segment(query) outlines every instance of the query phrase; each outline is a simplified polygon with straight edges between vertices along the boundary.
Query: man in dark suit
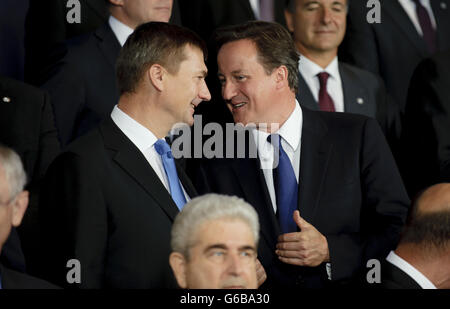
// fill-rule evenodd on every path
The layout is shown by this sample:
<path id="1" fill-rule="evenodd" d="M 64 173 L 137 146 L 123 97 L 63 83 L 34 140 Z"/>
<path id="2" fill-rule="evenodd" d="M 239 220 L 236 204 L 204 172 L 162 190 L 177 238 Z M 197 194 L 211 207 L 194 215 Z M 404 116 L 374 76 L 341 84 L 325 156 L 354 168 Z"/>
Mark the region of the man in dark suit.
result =
<path id="1" fill-rule="evenodd" d="M 50 92 L 54 108 L 56 123 L 60 136 L 62 146 L 66 146 L 71 141 L 92 129 L 109 116 L 119 95 L 115 79 L 115 63 L 119 52 L 128 37 L 139 24 L 151 21 L 160 21 L 167 22 L 170 18 L 172 6 L 172 0 L 157 0 L 133 1 L 111 0 L 109 5 L 110 15 L 108 22 L 89 35 L 75 38 L 69 42 L 67 47 L 68 51 L 66 56 L 59 61 L 52 70 L 52 75 L 42 87 Z"/>
<path id="2" fill-rule="evenodd" d="M 170 231 L 173 220 L 186 201 L 196 195 L 194 188 L 182 170 L 175 165 L 170 149 L 164 139 L 175 123 L 193 123 L 194 108 L 204 100 L 210 100 L 210 95 L 204 80 L 207 72 L 204 57 L 207 51 L 202 40 L 189 30 L 173 25 L 157 22 L 151 22 L 138 27 L 125 43 L 117 61 L 117 76 L 121 96 L 110 117 L 90 133 L 74 142 L 50 166 L 46 179 L 46 189 L 43 193 L 42 208 L 43 232 L 45 243 L 43 256 L 48 267 L 42 271 L 50 280 L 66 286 L 66 263 L 74 258 L 79 261 L 81 268 L 79 288 L 159 288 L 176 286 L 168 262 L 170 251 Z"/>
<path id="3" fill-rule="evenodd" d="M 251 130 L 249 146 L 257 147 L 257 156 L 247 156 L 243 158 L 202 160 L 195 182 L 200 193 L 214 192 L 242 197 L 258 211 L 261 228 L 261 239 L 259 245 L 258 256 L 267 273 L 267 286 L 281 286 L 322 287 L 351 280 L 371 257 L 384 257 L 396 244 L 398 235 L 406 217 L 409 202 L 394 161 L 380 129 L 375 120 L 363 116 L 343 113 L 314 112 L 300 106 L 295 98 L 298 82 L 298 54 L 288 31 L 275 23 L 251 22 L 242 25 L 221 30 L 218 35 L 218 64 L 223 96 L 236 122 L 246 125 L 255 124 L 257 128 Z"/>
<path id="4" fill-rule="evenodd" d="M 40 184 L 48 166 L 59 153 L 60 148 L 51 105 L 48 94 L 24 83 L 0 76 L 0 142 L 16 151 L 24 162 L 25 170 L 29 178 L 27 189 L 30 193 L 30 204 L 19 231 L 21 240 L 28 266 L 28 271 L 32 272 L 35 258 L 38 254 L 39 249 L 37 233 L 38 229 L 38 222 L 37 215 Z M 3 252 L 7 255 L 14 252 L 18 252 L 18 257 L 22 255 L 13 241 L 8 241 Z M 10 236 L 18 241 L 16 230 L 13 229 Z M 12 262 L 18 262 L 17 258 L 12 258 Z M 22 266 L 13 268 L 24 270 Z"/>
<path id="5" fill-rule="evenodd" d="M 366 7 L 367 1 L 353 1 L 349 2 L 348 25 L 345 41 L 340 48 L 341 60 L 380 75 L 386 84 L 387 90 L 404 112 L 409 82 L 414 70 L 421 60 L 428 57 L 438 51 L 442 51 L 450 48 L 450 0 L 400 0 L 396 1 L 386 0 L 381 0 L 380 23 L 369 23 L 367 17 L 371 9 Z"/>
<path id="6" fill-rule="evenodd" d="M 411 80 L 403 124 L 404 128 L 401 139 L 402 155 L 399 163 L 406 186 L 411 196 L 430 185 L 441 182 L 450 182 L 450 50 L 422 61 L 415 71 Z"/>
<path id="7" fill-rule="evenodd" d="M 20 157 L 10 148 L 0 145 L 0 254 L 3 250 L 3 246 L 12 228 L 20 225 L 28 204 L 29 192 L 23 190 L 26 182 L 26 175 Z M 0 263 L 0 289 L 20 289 L 31 288 L 35 289 L 56 288 L 56 287 L 42 280 L 31 277 L 25 274 L 8 268 Z"/>
<path id="8" fill-rule="evenodd" d="M 385 288 L 398 289 L 450 289 L 450 283 L 450 183 L 441 183 L 428 188 L 419 196 L 413 205 L 399 243 L 395 251 L 391 251 L 382 267 L 381 286 Z"/>
<path id="9" fill-rule="evenodd" d="M 297 98 L 301 105 L 313 110 L 319 110 L 356 113 L 377 119 L 386 135 L 398 138 L 400 121 L 397 105 L 393 101 L 388 99 L 384 85 L 380 78 L 369 72 L 338 61 L 338 48 L 344 37 L 345 32 L 348 0 L 333 1 L 329 0 L 321 0 L 313 2 L 302 0 L 290 0 L 285 12 L 288 29 L 292 32 L 297 49 L 300 53 L 299 72 L 299 87 Z"/>

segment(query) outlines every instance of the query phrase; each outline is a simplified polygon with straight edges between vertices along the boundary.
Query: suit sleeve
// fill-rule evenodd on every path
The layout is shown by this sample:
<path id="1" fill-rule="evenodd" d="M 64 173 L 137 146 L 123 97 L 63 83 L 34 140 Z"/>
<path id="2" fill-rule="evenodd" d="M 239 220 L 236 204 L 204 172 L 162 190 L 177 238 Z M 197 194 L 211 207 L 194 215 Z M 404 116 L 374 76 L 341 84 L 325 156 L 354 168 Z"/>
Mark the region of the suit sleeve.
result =
<path id="1" fill-rule="evenodd" d="M 96 166 L 75 153 L 64 153 L 52 163 L 45 178 L 45 183 L 41 195 L 40 217 L 42 224 L 44 267 L 43 277 L 61 286 L 80 288 L 103 288 L 104 266 L 106 256 L 107 238 L 107 214 L 106 205 L 102 192 L 101 185 L 96 176 L 98 174 Z M 77 284 L 68 284 L 66 277 L 72 268 L 67 268 L 67 262 L 72 259 L 80 261 L 81 271 L 81 282 Z"/>
<path id="2" fill-rule="evenodd" d="M 401 230 L 405 222 L 410 202 L 391 152 L 377 123 L 371 119 L 367 119 L 362 134 L 360 158 L 362 200 L 361 211 L 361 224 L 359 233 L 334 235 L 326 235 L 329 247 L 333 281 L 351 277 L 359 270 L 365 269 L 367 261 L 371 259 L 383 260 L 390 250 L 394 249 L 398 241 Z"/>

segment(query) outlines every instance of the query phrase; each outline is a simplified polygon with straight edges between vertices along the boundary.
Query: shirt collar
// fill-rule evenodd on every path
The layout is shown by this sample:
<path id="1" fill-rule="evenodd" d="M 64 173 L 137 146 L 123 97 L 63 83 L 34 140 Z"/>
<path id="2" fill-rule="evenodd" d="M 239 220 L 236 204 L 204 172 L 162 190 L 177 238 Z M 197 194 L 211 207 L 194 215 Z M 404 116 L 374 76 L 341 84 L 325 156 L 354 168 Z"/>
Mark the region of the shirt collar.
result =
<path id="1" fill-rule="evenodd" d="M 280 135 L 295 152 L 299 146 L 301 141 L 302 122 L 303 120 L 302 110 L 298 101 L 296 99 L 296 102 L 294 110 L 285 122 L 279 129 L 276 133 Z M 267 145 L 271 143 L 266 143 L 269 135 L 267 132 L 255 129 L 253 134 L 255 139 L 256 144 L 258 148 L 262 154 L 267 153 Z"/>
<path id="2" fill-rule="evenodd" d="M 336 56 L 332 61 L 325 69 L 321 67 L 317 64 L 306 57 L 302 55 L 300 55 L 299 66 L 299 70 L 302 75 L 309 78 L 313 78 L 317 76 L 317 74 L 321 73 L 322 72 L 326 72 L 331 76 L 329 77 L 337 79 L 340 75 L 339 72 L 338 57 Z"/>
<path id="3" fill-rule="evenodd" d="M 405 260 L 403 259 L 399 256 L 393 251 L 391 251 L 386 259 L 388 261 L 399 268 L 407 274 L 415 281 L 424 289 L 436 289 L 436 286 L 426 277 L 419 271 Z"/>
<path id="4" fill-rule="evenodd" d="M 111 113 L 111 117 L 115 123 L 119 128 L 135 145 L 142 153 L 149 148 L 152 147 L 157 140 L 157 137 L 149 130 L 125 113 L 116 105 Z"/>
<path id="5" fill-rule="evenodd" d="M 134 30 L 117 19 L 111 15 L 108 21 L 111 28 L 119 42 L 122 47 L 125 43 L 128 37 L 132 34 Z"/>

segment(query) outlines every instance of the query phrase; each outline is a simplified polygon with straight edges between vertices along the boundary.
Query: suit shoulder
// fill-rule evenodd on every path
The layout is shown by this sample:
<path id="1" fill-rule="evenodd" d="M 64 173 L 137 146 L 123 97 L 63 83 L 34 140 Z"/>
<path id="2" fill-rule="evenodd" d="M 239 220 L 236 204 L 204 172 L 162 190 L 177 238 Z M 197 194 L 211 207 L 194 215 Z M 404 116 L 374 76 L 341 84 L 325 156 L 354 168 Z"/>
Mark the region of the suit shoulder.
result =
<path id="1" fill-rule="evenodd" d="M 104 150 L 104 144 L 103 139 L 98 129 L 97 128 L 78 138 L 68 145 L 63 153 L 72 153 L 77 155 L 81 157 L 86 157 L 88 158 L 93 156 L 94 154 L 99 152 L 103 148 Z"/>
<path id="2" fill-rule="evenodd" d="M 2 267 L 2 281 L 4 289 L 59 289 L 61 288 L 51 283 L 41 279 L 35 277 L 6 268 L 7 267 Z"/>
<path id="3" fill-rule="evenodd" d="M 381 80 L 381 78 L 369 71 L 360 68 L 350 64 L 342 62 L 339 62 L 339 65 L 343 71 L 347 72 L 351 74 L 359 80 L 361 80 L 363 85 L 372 84 L 379 84 Z"/>

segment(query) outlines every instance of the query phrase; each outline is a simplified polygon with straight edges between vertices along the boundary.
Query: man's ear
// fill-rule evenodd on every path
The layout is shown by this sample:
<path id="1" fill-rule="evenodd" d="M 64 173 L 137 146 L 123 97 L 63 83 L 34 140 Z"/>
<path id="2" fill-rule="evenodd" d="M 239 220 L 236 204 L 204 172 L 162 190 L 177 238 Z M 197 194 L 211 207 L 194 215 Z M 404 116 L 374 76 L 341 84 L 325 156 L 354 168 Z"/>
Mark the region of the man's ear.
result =
<path id="1" fill-rule="evenodd" d="M 165 90 L 164 89 L 164 85 L 163 81 L 167 72 L 161 65 L 157 64 L 153 64 L 147 71 L 147 77 L 151 84 L 159 91 Z"/>
<path id="2" fill-rule="evenodd" d="M 124 4 L 124 0 L 109 0 L 109 1 L 112 5 L 119 6 L 123 6 Z"/>
<path id="3" fill-rule="evenodd" d="M 292 34 L 294 31 L 293 15 L 289 10 L 285 9 L 284 12 L 285 19 L 286 21 L 286 25 L 288 29 Z"/>
<path id="4" fill-rule="evenodd" d="M 169 257 L 169 263 L 172 269 L 178 284 L 181 288 L 185 289 L 187 288 L 186 267 L 186 261 L 184 257 L 181 253 L 176 252 L 172 252 Z"/>
<path id="5" fill-rule="evenodd" d="M 276 68 L 274 72 L 275 76 L 276 86 L 277 89 L 280 89 L 284 87 L 289 84 L 288 77 L 288 70 L 286 66 L 282 65 L 280 67 Z"/>
<path id="6" fill-rule="evenodd" d="M 12 212 L 12 224 L 14 227 L 18 227 L 20 225 L 28 205 L 29 199 L 29 192 L 27 191 L 21 191 L 23 192 L 19 193 L 13 202 L 12 207 L 13 207 Z"/>

